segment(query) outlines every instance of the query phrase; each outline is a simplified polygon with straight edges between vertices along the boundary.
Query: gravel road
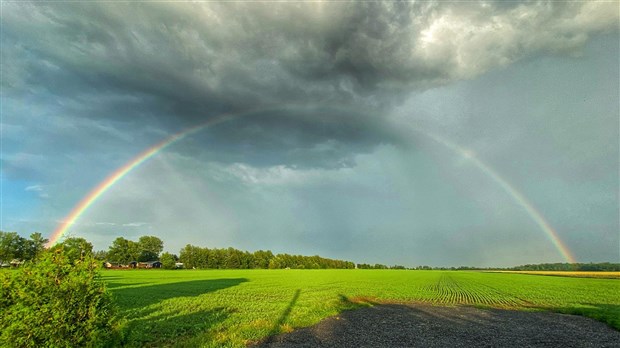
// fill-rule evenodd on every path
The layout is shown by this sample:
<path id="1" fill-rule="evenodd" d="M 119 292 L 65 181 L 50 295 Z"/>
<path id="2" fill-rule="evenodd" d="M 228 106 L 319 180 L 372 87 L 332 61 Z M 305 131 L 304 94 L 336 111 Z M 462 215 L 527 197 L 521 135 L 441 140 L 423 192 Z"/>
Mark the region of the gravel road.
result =
<path id="1" fill-rule="evenodd" d="M 529 312 L 492 309 L 488 310 L 469 307 L 447 307 L 413 304 L 388 304 L 344 312 L 337 316 L 326 319 L 317 325 L 274 337 L 253 347 L 267 348 L 308 347 L 453 347 L 620 347 L 620 332 L 614 330 L 602 323 L 585 317 L 546 312 Z"/>

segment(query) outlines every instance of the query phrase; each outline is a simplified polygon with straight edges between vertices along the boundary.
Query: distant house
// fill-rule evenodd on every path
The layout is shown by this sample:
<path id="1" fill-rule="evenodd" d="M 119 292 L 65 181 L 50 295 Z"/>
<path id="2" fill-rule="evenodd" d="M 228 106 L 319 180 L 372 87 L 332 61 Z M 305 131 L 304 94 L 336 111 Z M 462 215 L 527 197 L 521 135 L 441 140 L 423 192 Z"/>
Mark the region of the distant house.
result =
<path id="1" fill-rule="evenodd" d="M 140 268 L 161 268 L 162 263 L 159 261 L 151 261 L 147 262 L 141 262 L 137 264 L 137 267 Z"/>
<path id="2" fill-rule="evenodd" d="M 124 266 L 119 263 L 114 263 L 107 261 L 106 260 L 103 264 L 103 267 L 107 269 L 115 269 L 124 268 L 122 267 Z"/>
<path id="3" fill-rule="evenodd" d="M 160 268 L 162 267 L 162 263 L 159 261 L 153 261 L 151 264 L 151 268 Z"/>
<path id="4" fill-rule="evenodd" d="M 175 268 L 177 269 L 181 269 L 184 268 L 184 264 L 180 262 L 176 262 L 175 264 Z"/>

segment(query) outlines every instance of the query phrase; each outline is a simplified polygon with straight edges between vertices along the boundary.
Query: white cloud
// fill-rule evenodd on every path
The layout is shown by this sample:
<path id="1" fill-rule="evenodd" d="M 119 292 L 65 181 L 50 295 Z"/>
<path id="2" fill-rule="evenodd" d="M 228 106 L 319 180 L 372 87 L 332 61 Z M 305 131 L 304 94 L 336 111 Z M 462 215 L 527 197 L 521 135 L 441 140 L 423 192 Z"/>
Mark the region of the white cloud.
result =
<path id="1" fill-rule="evenodd" d="M 119 225 L 117 223 L 109 222 L 95 222 L 94 225 L 99 226 L 115 226 Z"/>
<path id="2" fill-rule="evenodd" d="M 335 170 L 321 169 L 301 169 L 279 165 L 267 167 L 255 167 L 247 164 L 239 163 L 225 166 L 222 170 L 249 186 L 260 185 L 270 186 L 285 185 L 289 186 L 300 185 L 306 185 L 325 180 L 327 176 L 332 177 L 336 175 L 341 176 L 352 172 L 352 168 L 343 168 Z"/>
<path id="3" fill-rule="evenodd" d="M 32 185 L 25 188 L 25 191 L 36 191 L 38 192 L 43 191 L 43 186 L 38 184 L 36 185 Z"/>
<path id="4" fill-rule="evenodd" d="M 145 222 L 132 222 L 130 223 L 126 223 L 122 224 L 122 226 L 127 227 L 141 227 L 149 224 Z"/>
<path id="5" fill-rule="evenodd" d="M 50 194 L 45 190 L 45 186 L 43 185 L 38 184 L 36 185 L 27 186 L 25 189 L 26 192 L 37 192 L 39 198 L 47 199 L 50 198 Z"/>
<path id="6" fill-rule="evenodd" d="M 597 2 L 549 3 L 520 3 L 512 9 L 501 11 L 490 6 L 477 8 L 473 5 L 449 7 L 442 7 L 428 17 L 428 21 L 419 32 L 412 51 L 413 55 L 412 60 L 420 60 L 439 69 L 446 68 L 451 78 L 457 79 L 474 77 L 495 67 L 507 65 L 517 60 L 537 52 L 566 52 L 577 54 L 591 33 L 614 29 L 618 22 L 617 4 L 610 2 Z"/>

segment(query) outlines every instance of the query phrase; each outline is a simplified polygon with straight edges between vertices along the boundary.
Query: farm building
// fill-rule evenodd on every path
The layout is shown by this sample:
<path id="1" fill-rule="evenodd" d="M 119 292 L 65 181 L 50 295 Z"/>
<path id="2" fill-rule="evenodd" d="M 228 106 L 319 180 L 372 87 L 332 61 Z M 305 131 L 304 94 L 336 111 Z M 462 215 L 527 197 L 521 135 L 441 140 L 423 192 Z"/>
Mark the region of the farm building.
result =
<path id="1" fill-rule="evenodd" d="M 139 262 L 137 265 L 138 268 L 161 268 L 162 263 L 159 261 L 150 261 L 148 262 Z"/>
<path id="2" fill-rule="evenodd" d="M 119 263 L 115 263 L 107 261 L 103 263 L 103 266 L 104 268 L 113 269 L 125 268 L 129 266 L 126 266 Z"/>
<path id="3" fill-rule="evenodd" d="M 152 268 L 161 268 L 162 265 L 160 261 L 154 261 L 144 262 L 132 261 L 127 264 L 115 263 L 107 261 L 103 263 L 103 267 L 109 269 L 135 268 L 149 269 Z"/>

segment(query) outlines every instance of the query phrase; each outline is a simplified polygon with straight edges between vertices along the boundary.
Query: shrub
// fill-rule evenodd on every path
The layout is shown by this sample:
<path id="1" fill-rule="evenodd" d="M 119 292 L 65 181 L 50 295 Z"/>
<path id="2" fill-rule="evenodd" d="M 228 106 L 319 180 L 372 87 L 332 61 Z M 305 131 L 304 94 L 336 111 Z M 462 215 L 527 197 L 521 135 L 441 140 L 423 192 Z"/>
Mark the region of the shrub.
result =
<path id="1" fill-rule="evenodd" d="M 115 323 L 115 313 L 110 294 L 106 290 L 105 285 L 99 277 L 96 261 L 89 254 L 71 263 L 63 248 L 44 252 L 38 260 L 27 264 L 20 270 L 0 273 L 0 346 L 23 347 L 103 347 L 117 345 L 119 338 L 119 329 Z"/>
<path id="2" fill-rule="evenodd" d="M 162 254 L 160 258 L 160 262 L 162 263 L 162 268 L 167 269 L 175 269 L 176 267 L 176 261 L 174 255 L 171 254 L 167 252 L 166 252 Z"/>

